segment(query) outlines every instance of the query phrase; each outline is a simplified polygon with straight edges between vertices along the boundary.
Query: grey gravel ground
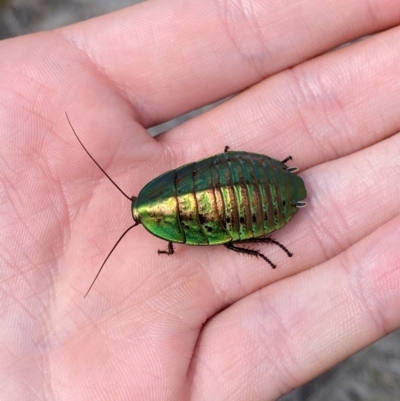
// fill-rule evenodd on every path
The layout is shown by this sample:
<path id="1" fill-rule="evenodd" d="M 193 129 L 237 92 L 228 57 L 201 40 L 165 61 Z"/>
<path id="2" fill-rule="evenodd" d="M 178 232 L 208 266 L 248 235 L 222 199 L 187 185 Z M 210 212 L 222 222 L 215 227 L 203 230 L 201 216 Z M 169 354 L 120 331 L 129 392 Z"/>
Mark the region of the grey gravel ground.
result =
<path id="1" fill-rule="evenodd" d="M 350 358 L 338 366 L 304 386 L 283 397 L 280 401 L 400 401 L 400 331 L 397 331 Z M 54 28 L 99 15 L 140 2 L 139 0 L 0 0 L 0 39 Z M 176 122 L 171 122 L 157 129 L 152 133 L 161 131 L 172 126 Z M 190 113 L 177 121 L 193 116 L 197 113 Z"/>

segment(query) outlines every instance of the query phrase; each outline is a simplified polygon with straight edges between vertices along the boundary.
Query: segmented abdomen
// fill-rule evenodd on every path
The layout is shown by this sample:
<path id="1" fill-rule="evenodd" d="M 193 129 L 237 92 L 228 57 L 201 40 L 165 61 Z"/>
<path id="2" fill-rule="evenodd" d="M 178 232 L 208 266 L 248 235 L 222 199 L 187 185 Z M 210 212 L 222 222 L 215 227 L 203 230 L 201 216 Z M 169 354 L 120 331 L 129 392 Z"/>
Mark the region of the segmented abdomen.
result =
<path id="1" fill-rule="evenodd" d="M 262 236 L 280 228 L 294 215 L 297 210 L 292 194 L 292 186 L 298 184 L 299 178 L 286 170 L 286 166 L 282 163 L 266 156 L 244 152 L 227 152 L 185 166 L 176 170 L 175 184 L 178 204 L 178 213 L 181 226 L 185 236 L 185 243 L 196 245 L 212 245 Z"/>

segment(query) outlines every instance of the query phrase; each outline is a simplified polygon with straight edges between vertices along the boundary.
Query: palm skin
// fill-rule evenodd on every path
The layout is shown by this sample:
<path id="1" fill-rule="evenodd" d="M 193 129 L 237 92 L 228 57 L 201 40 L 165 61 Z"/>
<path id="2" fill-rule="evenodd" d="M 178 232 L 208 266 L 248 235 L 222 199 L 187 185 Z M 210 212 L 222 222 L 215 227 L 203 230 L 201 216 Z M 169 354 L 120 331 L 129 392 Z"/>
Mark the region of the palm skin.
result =
<path id="1" fill-rule="evenodd" d="M 150 2 L 59 30 L 0 42 L 1 226 L 0 399 L 89 400 L 274 400 L 400 326 L 400 227 L 398 193 L 400 170 L 400 97 L 398 53 L 400 49 L 400 3 L 388 1 L 352 2 L 289 2 L 276 8 L 275 2 L 197 2 L 172 0 Z M 135 196 L 150 179 L 167 170 L 222 151 L 227 144 L 233 149 L 258 152 L 280 159 L 292 155 L 308 188 L 308 204 L 290 223 L 273 236 L 295 254 L 290 260 L 278 247 L 266 246 L 262 251 L 279 266 L 273 271 L 263 260 L 236 255 L 222 247 L 189 247 L 177 244 L 174 256 L 158 255 L 157 250 L 167 245 L 138 226 L 127 235 L 110 258 L 87 298 L 83 297 L 100 265 L 122 231 L 132 223 L 129 203 L 110 183 L 82 150 L 65 119 L 65 110 L 86 147 L 125 192 Z M 238 92 L 236 96 L 214 109 L 154 139 L 145 129 L 185 112 Z M 322 53 L 361 36 L 387 30 L 357 43 L 318 57 Z"/>

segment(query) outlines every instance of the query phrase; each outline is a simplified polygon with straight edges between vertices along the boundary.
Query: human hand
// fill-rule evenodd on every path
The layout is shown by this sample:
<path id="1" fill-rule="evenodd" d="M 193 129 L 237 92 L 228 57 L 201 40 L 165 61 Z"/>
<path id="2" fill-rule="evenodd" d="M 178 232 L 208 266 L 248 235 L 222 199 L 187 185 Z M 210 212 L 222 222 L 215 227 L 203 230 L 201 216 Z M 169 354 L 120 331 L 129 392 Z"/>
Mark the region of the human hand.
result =
<path id="1" fill-rule="evenodd" d="M 400 221 L 397 183 L 400 176 L 399 124 L 400 96 L 399 76 L 400 4 L 391 1 L 347 2 L 269 2 L 153 1 L 59 30 L 0 42 L 1 260 L 0 399 L 94 400 L 274 400 L 400 326 Z M 223 151 L 225 144 L 234 149 L 261 153 L 280 159 L 292 155 L 308 190 L 307 207 L 274 236 L 295 254 L 290 260 L 278 247 L 262 247 L 262 251 L 279 266 L 274 271 L 262 260 L 234 254 L 223 247 L 190 247 L 178 244 L 174 256 L 156 254 L 166 244 L 139 225 L 119 244 L 87 298 L 82 298 L 103 260 L 121 233 L 132 223 L 128 203 L 85 154 L 67 124 L 65 110 L 85 146 L 124 191 L 135 196 L 150 179 L 171 168 Z M 241 91 L 229 101 L 153 140 L 145 129 L 186 112 Z M 318 55 L 351 40 L 386 29 L 390 30 L 330 53 Z"/>

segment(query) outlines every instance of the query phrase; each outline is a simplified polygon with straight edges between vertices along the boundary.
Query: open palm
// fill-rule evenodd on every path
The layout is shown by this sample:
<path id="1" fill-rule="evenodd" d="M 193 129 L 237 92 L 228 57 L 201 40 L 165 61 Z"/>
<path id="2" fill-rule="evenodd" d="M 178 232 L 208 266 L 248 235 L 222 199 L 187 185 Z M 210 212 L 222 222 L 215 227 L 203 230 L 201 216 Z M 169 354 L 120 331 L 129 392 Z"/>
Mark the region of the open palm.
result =
<path id="1" fill-rule="evenodd" d="M 387 0 L 363 2 L 281 2 L 250 1 L 234 2 L 173 0 L 150 2 L 63 29 L 0 42 L 0 203 L 1 211 L 0 240 L 0 399 L 95 400 L 274 400 L 400 326 L 400 208 L 398 184 L 400 177 L 400 62 L 400 3 Z M 288 225 L 273 236 L 295 254 L 291 259 L 278 247 L 263 245 L 262 250 L 278 267 L 273 271 L 263 260 L 239 255 L 222 247 L 191 247 L 177 244 L 174 256 L 156 254 L 167 245 L 140 226 L 133 229 L 115 250 L 87 298 L 83 297 L 102 262 L 119 236 L 133 222 L 128 201 L 107 180 L 81 148 L 66 120 L 65 110 L 85 146 L 124 191 L 135 196 L 148 181 L 167 170 L 222 151 L 227 144 L 231 149 L 262 153 L 281 160 L 291 154 L 308 190 L 307 204 Z M 154 139 L 146 129 L 188 111 L 241 91 L 222 105 Z M 324 53 L 357 37 L 387 30 L 331 53 Z"/>

